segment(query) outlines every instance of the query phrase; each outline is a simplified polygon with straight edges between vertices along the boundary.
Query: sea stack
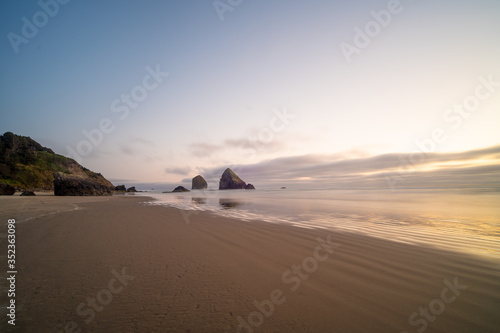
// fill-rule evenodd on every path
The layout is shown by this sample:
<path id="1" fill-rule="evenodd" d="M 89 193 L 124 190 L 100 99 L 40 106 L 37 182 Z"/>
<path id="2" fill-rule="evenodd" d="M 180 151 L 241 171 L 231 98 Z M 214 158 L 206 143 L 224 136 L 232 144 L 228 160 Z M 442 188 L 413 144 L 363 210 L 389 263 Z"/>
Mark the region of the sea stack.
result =
<path id="1" fill-rule="evenodd" d="M 198 175 L 192 179 L 192 190 L 196 190 L 207 189 L 208 185 L 206 181 L 201 175 Z"/>
<path id="2" fill-rule="evenodd" d="M 191 191 L 182 186 L 179 186 L 175 188 L 172 192 L 189 192 Z"/>
<path id="3" fill-rule="evenodd" d="M 238 189 L 244 189 L 246 185 L 246 183 L 240 178 L 229 168 L 227 168 L 222 175 L 219 184 L 219 190 Z"/>

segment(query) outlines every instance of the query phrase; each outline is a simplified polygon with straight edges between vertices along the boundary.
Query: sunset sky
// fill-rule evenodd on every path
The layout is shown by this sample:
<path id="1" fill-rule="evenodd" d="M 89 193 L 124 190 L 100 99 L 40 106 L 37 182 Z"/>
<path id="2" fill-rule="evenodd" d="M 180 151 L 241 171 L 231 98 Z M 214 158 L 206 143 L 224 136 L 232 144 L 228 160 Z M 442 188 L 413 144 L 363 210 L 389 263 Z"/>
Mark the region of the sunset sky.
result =
<path id="1" fill-rule="evenodd" d="M 499 174 L 500 138 L 500 5 L 499 1 L 384 1 L 263 1 L 226 1 L 70 1 L 64 5 L 55 0 L 25 1 L 5 0 L 0 6 L 1 49 L 0 133 L 9 131 L 32 138 L 62 155 L 73 157 L 89 169 L 100 172 L 114 183 L 178 183 L 201 173 L 215 179 L 219 171 L 230 165 L 244 174 L 273 184 L 332 183 L 352 177 L 369 177 L 370 181 L 383 183 L 387 173 L 400 173 L 402 160 L 410 161 L 433 179 L 445 170 L 456 179 L 485 175 L 484 182 Z M 419 182 L 405 178 L 408 184 Z"/>

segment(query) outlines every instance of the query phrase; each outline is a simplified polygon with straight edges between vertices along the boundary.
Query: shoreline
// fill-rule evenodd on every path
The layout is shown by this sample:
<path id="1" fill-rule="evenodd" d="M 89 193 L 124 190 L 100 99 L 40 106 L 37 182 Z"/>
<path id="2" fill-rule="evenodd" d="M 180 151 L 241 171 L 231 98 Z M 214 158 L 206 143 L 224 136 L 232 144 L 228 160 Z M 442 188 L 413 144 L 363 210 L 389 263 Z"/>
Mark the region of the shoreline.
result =
<path id="1" fill-rule="evenodd" d="M 144 196 L 80 197 L 57 197 L 57 202 L 48 196 L 37 206 L 35 196 L 29 213 L 14 204 L 2 212 L 2 220 L 18 217 L 5 215 L 14 213 L 27 220 L 17 225 L 18 294 L 17 327 L 27 331 L 64 331 L 64 326 L 73 323 L 83 331 L 159 332 L 170 331 L 239 332 L 288 332 L 293 330 L 307 332 L 339 331 L 362 332 L 370 331 L 415 332 L 425 324 L 429 331 L 481 332 L 496 332 L 500 326 L 496 313 L 500 299 L 497 260 L 421 246 L 400 243 L 342 231 L 300 228 L 295 226 L 254 221 L 246 222 L 202 212 L 190 214 L 174 208 L 139 204 L 152 199 Z M 48 209 L 72 205 L 80 207 L 46 215 Z M 418 313 L 420 306 L 430 306 L 429 318 L 435 317 L 433 321 Z M 88 298 L 98 300 L 95 308 L 87 302 Z M 466 289 L 450 290 L 456 282 Z M 413 313 L 417 313 L 412 325 L 409 318 Z M 0 200 L 0 208 L 5 207 L 5 200 Z M 451 291 L 442 293 L 445 287 Z M 0 325 L 6 327 L 6 319 Z M 0 253 L 4 262 L 5 253 Z"/>
<path id="2" fill-rule="evenodd" d="M 453 206 L 435 206 L 433 211 L 419 209 L 427 202 L 405 202 L 404 209 L 393 205 L 387 205 L 387 200 L 392 198 L 380 196 L 375 200 L 369 196 L 361 200 L 354 200 L 352 192 L 343 193 L 342 198 L 333 195 L 333 208 L 328 212 L 315 211 L 315 207 L 310 205 L 306 214 L 300 219 L 295 218 L 302 212 L 292 213 L 268 208 L 248 200 L 247 193 L 243 196 L 233 195 L 238 194 L 209 196 L 202 192 L 198 193 L 183 193 L 178 195 L 176 200 L 172 200 L 172 195 L 164 196 L 152 193 L 146 196 L 155 199 L 147 204 L 176 208 L 184 211 L 183 218 L 202 212 L 245 221 L 263 221 L 268 223 L 289 225 L 309 229 L 344 231 L 409 244 L 434 247 L 439 249 L 494 258 L 500 257 L 500 244 L 498 240 L 498 226 L 497 222 L 498 210 L 491 211 L 492 198 L 487 198 L 491 205 L 487 214 L 483 207 L 481 217 L 477 214 L 478 208 L 470 210 L 473 205 L 462 205 L 464 198 L 455 202 Z M 294 201 L 282 202 L 281 208 L 290 205 Z M 465 207 L 460 213 L 456 212 L 455 206 Z M 447 209 L 453 209 L 453 215 L 447 214 Z M 265 212 L 260 212 L 256 207 L 263 208 Z M 293 196 L 284 200 L 296 200 Z M 266 197 L 260 197 L 259 201 L 264 201 Z M 424 198 L 430 194 L 423 192 Z M 412 210 L 408 212 L 403 209 Z"/>

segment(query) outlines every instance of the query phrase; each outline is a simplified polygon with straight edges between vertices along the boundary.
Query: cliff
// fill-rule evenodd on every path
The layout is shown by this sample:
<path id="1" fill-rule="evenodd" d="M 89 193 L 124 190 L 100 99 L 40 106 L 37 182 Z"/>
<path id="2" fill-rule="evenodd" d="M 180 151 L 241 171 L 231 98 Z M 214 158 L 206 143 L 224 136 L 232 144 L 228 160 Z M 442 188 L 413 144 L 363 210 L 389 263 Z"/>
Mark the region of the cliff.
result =
<path id="1" fill-rule="evenodd" d="M 88 179 L 98 183 L 106 187 L 115 187 L 99 173 L 93 172 L 77 163 L 75 160 L 54 153 L 51 149 L 44 147 L 29 137 L 21 136 L 7 132 L 0 136 L 0 183 L 10 184 L 20 190 L 25 189 L 54 190 L 54 182 L 55 174 L 59 172 L 65 174 L 77 176 L 84 179 Z"/>

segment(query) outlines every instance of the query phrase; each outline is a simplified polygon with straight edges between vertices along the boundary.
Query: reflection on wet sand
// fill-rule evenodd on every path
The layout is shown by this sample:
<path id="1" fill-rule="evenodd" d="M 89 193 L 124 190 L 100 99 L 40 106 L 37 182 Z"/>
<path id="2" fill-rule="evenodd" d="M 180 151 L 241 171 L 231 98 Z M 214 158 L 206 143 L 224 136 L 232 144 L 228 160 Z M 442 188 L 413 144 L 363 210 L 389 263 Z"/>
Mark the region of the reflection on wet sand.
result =
<path id="1" fill-rule="evenodd" d="M 242 203 L 238 201 L 233 199 L 224 199 L 220 198 L 219 201 L 219 205 L 224 209 L 230 209 L 235 208 L 241 204 Z"/>
<path id="2" fill-rule="evenodd" d="M 307 228 L 332 228 L 361 233 L 380 238 L 415 244 L 424 243 L 437 247 L 490 256 L 500 254 L 500 226 L 498 222 L 500 217 L 499 201 L 500 193 L 491 191 L 448 189 L 399 189 L 396 194 L 388 190 L 288 190 L 266 191 L 206 191 L 199 193 L 165 194 L 157 194 L 157 204 L 170 206 L 184 210 L 204 210 L 217 213 L 226 217 L 232 217 L 240 219 L 287 223 Z"/>
<path id="3" fill-rule="evenodd" d="M 192 197 L 192 203 L 197 204 L 207 204 L 207 198 L 205 197 Z"/>

